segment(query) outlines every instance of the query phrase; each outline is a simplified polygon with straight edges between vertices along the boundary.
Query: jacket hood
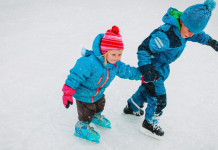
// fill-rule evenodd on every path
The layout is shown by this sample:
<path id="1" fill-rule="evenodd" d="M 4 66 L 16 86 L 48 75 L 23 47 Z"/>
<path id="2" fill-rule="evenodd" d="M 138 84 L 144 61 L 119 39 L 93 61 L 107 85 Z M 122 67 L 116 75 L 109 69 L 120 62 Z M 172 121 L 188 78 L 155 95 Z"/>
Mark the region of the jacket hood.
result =
<path id="1" fill-rule="evenodd" d="M 170 7 L 165 15 L 163 16 L 162 21 L 165 23 L 173 25 L 177 27 L 178 27 L 179 31 L 181 29 L 180 22 L 179 24 L 180 17 L 182 13 L 183 12 L 181 12 L 174 8 Z"/>
<path id="2" fill-rule="evenodd" d="M 94 50 L 90 51 L 92 50 L 88 50 L 83 47 L 81 50 L 81 54 L 83 57 L 87 57 L 91 55 L 95 55 L 95 56 L 99 61 L 104 67 L 109 68 L 115 67 L 115 65 L 119 62 L 121 61 L 116 62 L 114 66 L 114 64 L 107 63 L 107 65 L 105 66 L 103 65 L 104 63 L 104 58 L 101 53 L 100 51 L 100 47 L 101 41 L 104 35 L 103 33 L 98 35 L 97 35 L 93 42 L 92 49 Z"/>

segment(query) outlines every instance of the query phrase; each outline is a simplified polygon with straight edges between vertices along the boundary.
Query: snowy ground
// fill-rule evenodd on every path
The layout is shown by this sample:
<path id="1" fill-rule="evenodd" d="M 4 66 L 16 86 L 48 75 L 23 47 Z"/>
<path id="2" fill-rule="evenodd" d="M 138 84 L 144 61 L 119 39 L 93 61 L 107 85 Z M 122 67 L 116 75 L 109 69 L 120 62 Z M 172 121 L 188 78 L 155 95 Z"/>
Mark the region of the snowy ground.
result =
<path id="1" fill-rule="evenodd" d="M 217 84 L 218 80 L 218 53 L 209 47 L 189 42 L 182 56 L 171 65 L 171 73 L 166 83 L 168 104 L 161 119 L 161 126 L 165 132 L 165 138 L 160 141 L 144 135 L 139 132 L 144 117 L 129 116 L 122 114 L 126 101 L 138 88 L 140 81 L 134 81 L 124 80 L 117 77 L 106 91 L 106 105 L 104 114 L 112 123 L 112 130 L 96 127 L 95 128 L 101 135 L 100 144 L 91 143 L 80 139 L 74 136 L 74 126 L 77 121 L 77 112 L 75 104 L 68 109 L 64 108 L 61 98 L 62 94 L 61 89 L 70 70 L 80 56 L 80 50 L 82 46 L 91 50 L 93 39 L 97 34 L 105 32 L 114 25 L 119 26 L 124 43 L 125 49 L 122 57 L 122 61 L 133 66 L 137 66 L 137 47 L 149 34 L 152 30 L 163 24 L 161 20 L 169 7 L 174 7 L 181 11 L 191 5 L 204 2 L 204 0 L 151 0 L 82 0 L 0 0 L 0 124 L 0 150 L 90 150 L 130 150 L 134 149 L 145 150 L 218 150 L 218 116 Z M 216 8 L 205 31 L 218 41 L 218 8 Z"/>

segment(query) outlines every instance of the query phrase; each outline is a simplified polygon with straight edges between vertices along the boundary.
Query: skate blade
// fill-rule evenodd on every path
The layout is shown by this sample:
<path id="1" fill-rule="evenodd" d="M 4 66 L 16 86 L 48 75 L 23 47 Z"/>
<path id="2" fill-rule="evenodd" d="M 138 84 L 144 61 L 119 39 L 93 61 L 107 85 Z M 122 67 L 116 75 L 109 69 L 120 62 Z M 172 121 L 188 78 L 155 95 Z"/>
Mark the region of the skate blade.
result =
<path id="1" fill-rule="evenodd" d="M 140 130 L 142 133 L 149 136 L 159 140 L 162 140 L 164 138 L 161 136 L 159 136 L 146 129 L 142 127 L 141 126 Z"/>
<path id="2" fill-rule="evenodd" d="M 84 137 L 79 136 L 78 134 L 74 133 L 75 136 L 88 141 L 95 143 L 100 143 L 100 141 L 98 140 L 90 140 Z"/>

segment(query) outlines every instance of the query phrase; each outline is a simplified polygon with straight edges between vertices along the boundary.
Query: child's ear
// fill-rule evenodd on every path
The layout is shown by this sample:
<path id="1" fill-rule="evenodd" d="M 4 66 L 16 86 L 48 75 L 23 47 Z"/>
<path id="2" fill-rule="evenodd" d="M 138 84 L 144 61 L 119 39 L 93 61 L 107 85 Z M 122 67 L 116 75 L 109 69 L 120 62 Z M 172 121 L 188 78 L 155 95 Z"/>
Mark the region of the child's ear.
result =
<path id="1" fill-rule="evenodd" d="M 183 23 L 180 19 L 179 21 L 182 26 Z"/>

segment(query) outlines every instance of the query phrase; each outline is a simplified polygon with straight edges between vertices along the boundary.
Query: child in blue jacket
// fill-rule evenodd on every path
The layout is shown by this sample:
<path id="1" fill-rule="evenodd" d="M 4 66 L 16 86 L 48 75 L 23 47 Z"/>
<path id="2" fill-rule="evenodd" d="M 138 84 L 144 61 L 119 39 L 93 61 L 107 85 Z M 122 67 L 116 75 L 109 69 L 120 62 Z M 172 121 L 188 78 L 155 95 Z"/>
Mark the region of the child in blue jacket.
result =
<path id="1" fill-rule="evenodd" d="M 93 51 L 90 51 L 83 48 L 82 51 L 82 57 L 78 59 L 74 67 L 70 70 L 70 74 L 68 77 L 62 90 L 64 93 L 63 98 L 63 103 L 66 108 L 73 104 L 73 100 L 72 96 L 76 99 L 78 115 L 79 120 L 76 124 L 75 129 L 75 136 L 94 142 L 99 142 L 100 136 L 92 127 L 89 126 L 90 122 L 107 128 L 111 128 L 110 121 L 105 117 L 101 114 L 104 109 L 105 104 L 105 100 L 104 91 L 110 84 L 116 75 L 121 78 L 133 80 L 141 80 L 141 73 L 139 68 L 131 67 L 127 65 L 120 61 L 122 53 L 124 48 L 121 35 L 119 33 L 119 29 L 117 26 L 113 26 L 111 30 L 110 28 L 105 34 L 99 34 L 95 39 L 92 47 Z"/>
<path id="2" fill-rule="evenodd" d="M 211 16 L 212 12 L 216 5 L 216 3 L 212 0 L 207 0 L 202 4 L 198 4 L 188 7 L 183 13 L 174 8 L 169 8 L 167 12 L 163 17 L 163 21 L 165 24 L 154 30 L 142 43 L 138 48 L 138 63 L 141 72 L 143 76 L 142 80 L 142 84 L 136 92 L 127 102 L 127 105 L 124 109 L 124 113 L 129 114 L 134 114 L 137 116 L 143 115 L 144 111 L 141 109 L 145 101 L 147 104 L 145 111 L 145 118 L 142 124 L 140 131 L 150 136 L 157 138 L 163 138 L 164 132 L 158 124 L 159 119 L 163 112 L 162 111 L 166 106 L 167 99 L 165 90 L 164 81 L 168 78 L 170 71 L 169 63 L 170 64 L 180 57 L 186 45 L 187 41 L 197 42 L 206 45 L 210 46 L 218 52 L 218 42 L 210 37 L 210 36 L 203 31 L 207 24 Z"/>

